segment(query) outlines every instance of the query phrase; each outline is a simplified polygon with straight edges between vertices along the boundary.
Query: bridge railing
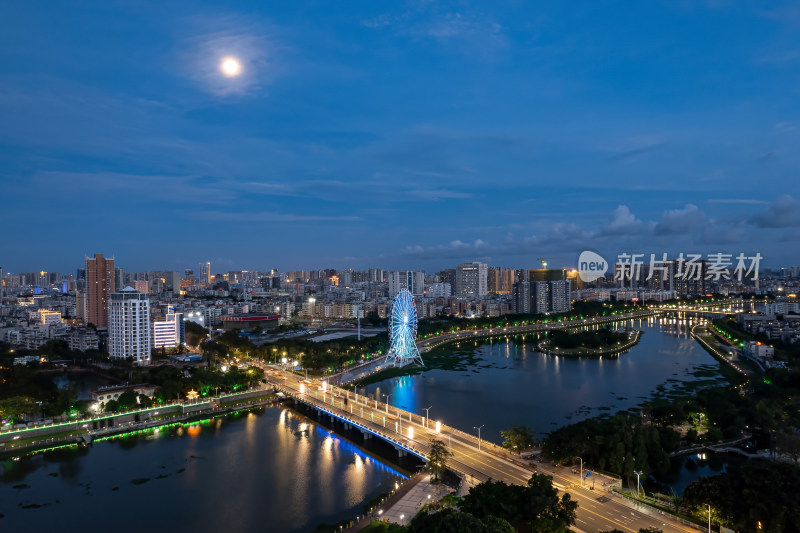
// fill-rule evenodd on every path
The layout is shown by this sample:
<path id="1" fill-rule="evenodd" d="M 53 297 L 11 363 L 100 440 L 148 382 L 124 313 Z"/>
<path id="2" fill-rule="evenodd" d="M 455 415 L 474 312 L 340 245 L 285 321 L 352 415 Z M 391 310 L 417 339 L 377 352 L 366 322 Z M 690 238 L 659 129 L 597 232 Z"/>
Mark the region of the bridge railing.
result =
<path id="1" fill-rule="evenodd" d="M 355 410 L 351 412 L 336 406 L 334 398 L 331 405 L 314 397 L 283 384 L 276 386 L 286 394 L 321 411 L 327 412 L 359 429 L 366 430 L 391 444 L 408 450 L 424 459 L 428 458 L 430 451 L 430 446 L 426 443 L 399 433 L 389 427 L 376 423 L 368 418 L 359 416 Z M 480 481 L 490 479 L 487 475 L 457 459 L 450 458 L 447 467 L 459 474 L 468 476 Z"/>

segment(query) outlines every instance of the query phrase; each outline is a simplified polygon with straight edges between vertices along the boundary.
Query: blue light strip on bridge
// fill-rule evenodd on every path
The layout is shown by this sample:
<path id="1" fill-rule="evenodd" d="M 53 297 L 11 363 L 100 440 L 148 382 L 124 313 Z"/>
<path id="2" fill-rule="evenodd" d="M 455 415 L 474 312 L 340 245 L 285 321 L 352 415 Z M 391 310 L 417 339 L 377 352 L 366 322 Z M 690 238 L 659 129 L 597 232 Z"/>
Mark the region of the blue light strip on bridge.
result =
<path id="1" fill-rule="evenodd" d="M 351 425 L 361 430 L 366 431 L 388 442 L 397 447 L 401 448 L 405 451 L 427 461 L 427 458 L 419 452 L 410 448 L 388 436 L 377 433 L 373 430 L 359 423 L 343 417 L 335 413 L 306 401 L 302 398 L 290 392 L 287 393 L 297 399 L 318 410 L 326 413 L 338 419 L 343 422 Z"/>

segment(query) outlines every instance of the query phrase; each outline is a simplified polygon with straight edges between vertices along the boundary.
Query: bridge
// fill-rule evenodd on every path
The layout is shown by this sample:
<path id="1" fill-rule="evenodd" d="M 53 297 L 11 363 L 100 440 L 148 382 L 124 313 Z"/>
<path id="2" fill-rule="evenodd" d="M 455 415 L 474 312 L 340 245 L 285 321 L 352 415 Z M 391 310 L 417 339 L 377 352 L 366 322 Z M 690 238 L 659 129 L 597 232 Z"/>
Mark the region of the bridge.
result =
<path id="1" fill-rule="evenodd" d="M 569 470 L 542 464 L 535 470 L 518 455 L 477 437 L 425 417 L 328 384 L 324 381 L 308 379 L 280 370 L 276 367 L 268 367 L 267 379 L 280 393 L 315 410 L 322 416 L 326 416 L 346 429 L 360 432 L 364 439 L 379 438 L 393 446 L 400 456 L 411 454 L 426 461 L 430 450 L 430 441 L 434 437 L 445 443 L 453 455 L 448 460 L 448 468 L 463 478 L 466 483 L 474 484 L 490 479 L 518 485 L 525 485 L 535 471 L 553 476 L 555 486 L 561 490 L 569 490 L 571 497 L 578 502 L 577 522 L 572 529 L 585 532 L 592 532 L 616 529 L 637 533 L 640 528 L 654 527 L 668 533 L 684 532 L 693 530 L 662 515 L 635 507 L 622 498 L 610 492 L 610 484 L 617 480 L 608 479 L 608 484 L 593 489 L 577 487 L 580 478 Z"/>

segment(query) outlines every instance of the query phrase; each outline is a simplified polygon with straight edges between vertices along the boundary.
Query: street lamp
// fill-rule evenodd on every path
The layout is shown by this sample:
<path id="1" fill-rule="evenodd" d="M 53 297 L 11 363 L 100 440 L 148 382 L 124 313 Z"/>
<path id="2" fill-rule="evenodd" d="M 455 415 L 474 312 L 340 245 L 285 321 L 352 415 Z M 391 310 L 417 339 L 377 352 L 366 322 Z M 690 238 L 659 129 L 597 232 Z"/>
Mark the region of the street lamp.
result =
<path id="1" fill-rule="evenodd" d="M 388 402 L 389 396 L 390 398 L 392 394 L 383 394 L 381 395 L 385 398 L 386 412 L 388 415 Z"/>
<path id="2" fill-rule="evenodd" d="M 583 477 L 583 473 L 582 458 L 580 457 L 577 458 L 580 460 L 580 477 L 581 487 L 583 487 L 583 481 L 584 481 Z"/>
<path id="3" fill-rule="evenodd" d="M 478 434 L 478 442 L 479 446 L 478 447 L 480 452 L 481 448 L 481 430 L 484 426 L 485 428 L 485 424 L 478 427 L 474 427 L 476 426 L 472 427 L 477 430 Z"/>
<path id="4" fill-rule="evenodd" d="M 711 508 L 710 504 L 706 504 L 708 508 L 708 533 L 711 533 Z"/>
<path id="5" fill-rule="evenodd" d="M 642 471 L 634 471 L 634 472 L 637 476 L 637 494 L 640 498 L 641 496 L 640 483 L 640 475 L 644 474 L 643 473 Z"/>
<path id="6" fill-rule="evenodd" d="M 429 428 L 428 420 L 429 422 L 429 409 L 433 408 L 430 405 L 429 407 L 423 408 L 426 412 L 425 426 L 427 430 L 428 426 Z"/>

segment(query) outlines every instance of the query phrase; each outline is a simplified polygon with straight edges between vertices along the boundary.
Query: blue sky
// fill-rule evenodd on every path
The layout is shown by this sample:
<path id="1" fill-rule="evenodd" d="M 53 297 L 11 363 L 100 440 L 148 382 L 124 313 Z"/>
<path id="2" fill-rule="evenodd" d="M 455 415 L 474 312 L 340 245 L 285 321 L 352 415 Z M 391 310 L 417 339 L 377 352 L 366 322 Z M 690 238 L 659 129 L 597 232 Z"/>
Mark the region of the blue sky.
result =
<path id="1" fill-rule="evenodd" d="M 0 9 L 0 182 L 3 228 L 0 262 L 6 270 L 73 270 L 87 253 L 113 254 L 126 270 L 183 269 L 211 259 L 215 270 L 368 267 L 441 269 L 473 259 L 514 267 L 534 266 L 543 255 L 554 264 L 573 264 L 583 248 L 610 255 L 622 252 L 761 252 L 768 267 L 800 263 L 800 150 L 800 8 L 795 3 L 731 2 L 494 2 L 127 2 L 6 2 Z M 224 56 L 238 57 L 244 69 L 239 77 L 225 78 L 218 68 Z"/>

